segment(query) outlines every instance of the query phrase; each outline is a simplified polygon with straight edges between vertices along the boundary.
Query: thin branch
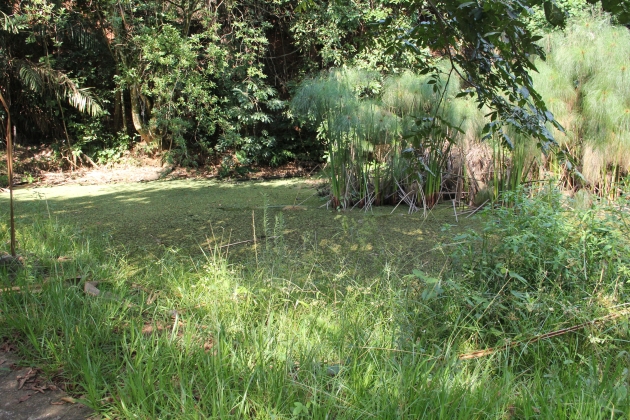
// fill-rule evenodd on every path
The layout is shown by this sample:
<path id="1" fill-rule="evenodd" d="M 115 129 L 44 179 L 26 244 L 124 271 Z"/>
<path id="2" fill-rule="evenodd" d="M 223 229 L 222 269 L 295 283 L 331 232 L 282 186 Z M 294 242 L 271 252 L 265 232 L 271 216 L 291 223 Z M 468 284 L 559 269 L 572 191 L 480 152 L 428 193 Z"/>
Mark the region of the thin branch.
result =
<path id="1" fill-rule="evenodd" d="M 541 340 L 560 336 L 565 334 L 583 329 L 588 326 L 592 325 L 596 325 L 600 323 L 618 318 L 622 316 L 630 314 L 630 309 L 616 313 L 607 315 L 597 319 L 585 322 L 581 324 L 547 333 L 535 336 L 527 340 L 517 341 L 501 346 L 459 355 L 458 360 L 467 360 L 479 358 L 494 354 L 500 351 L 506 350 L 521 345 L 531 344 Z"/>

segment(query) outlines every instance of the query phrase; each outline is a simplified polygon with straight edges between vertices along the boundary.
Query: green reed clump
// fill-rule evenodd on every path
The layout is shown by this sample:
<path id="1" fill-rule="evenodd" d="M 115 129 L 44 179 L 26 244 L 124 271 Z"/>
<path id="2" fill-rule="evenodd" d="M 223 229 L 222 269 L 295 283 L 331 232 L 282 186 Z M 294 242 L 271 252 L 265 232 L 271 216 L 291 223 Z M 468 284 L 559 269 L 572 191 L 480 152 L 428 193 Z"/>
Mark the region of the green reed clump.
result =
<path id="1" fill-rule="evenodd" d="M 468 125 L 466 120 L 475 117 L 478 111 L 464 105 L 465 101 L 454 97 L 460 85 L 452 73 L 444 72 L 439 76 L 421 76 L 408 72 L 382 80 L 374 73 L 356 69 L 342 69 L 331 71 L 304 82 L 296 94 L 292 104 L 293 109 L 303 122 L 313 124 L 317 129 L 321 139 L 329 145 L 327 173 L 331 183 L 331 204 L 335 207 L 347 208 L 358 205 L 366 209 L 372 205 L 403 200 L 413 207 L 419 203 L 430 208 L 436 203 L 443 188 L 444 173 L 448 171 L 452 159 L 451 150 L 463 132 L 461 128 Z"/>
<path id="2" fill-rule="evenodd" d="M 556 117 L 565 127 L 566 135 L 556 134 L 563 149 L 578 162 L 580 170 L 591 189 L 601 195 L 618 196 L 618 182 L 630 171 L 630 80 L 627 73 L 630 68 L 630 35 L 626 28 L 612 26 L 607 17 L 594 16 L 587 19 L 578 19 L 571 22 L 563 32 L 556 32 L 546 36 L 543 42 L 547 49 L 547 62 L 538 64 L 540 73 L 533 76 L 537 90 L 541 93 Z M 565 168 L 552 158 L 549 168 L 558 175 L 566 177 Z M 575 179 L 569 187 L 580 187 Z"/>
<path id="3" fill-rule="evenodd" d="M 481 201 L 473 196 L 481 191 L 490 199 L 497 199 L 502 191 L 514 190 L 521 184 L 551 175 L 561 180 L 563 187 L 570 190 L 586 187 L 601 196 L 618 197 L 620 181 L 630 172 L 630 35 L 626 28 L 612 26 L 605 17 L 595 15 L 573 19 L 565 30 L 546 34 L 541 42 L 547 49 L 548 59 L 537 63 L 538 73 L 533 74 L 534 84 L 565 131 L 553 130 L 562 153 L 542 156 L 531 139 L 508 132 L 510 139 L 491 139 L 487 142 L 481 140 L 481 128 L 488 121 L 473 101 L 455 98 L 460 89 L 460 82 L 446 63 L 438 63 L 439 75 L 417 75 L 410 71 L 384 77 L 375 72 L 357 69 L 336 69 L 305 81 L 298 90 L 291 106 L 295 114 L 304 124 L 312 124 L 328 147 L 327 171 L 331 185 L 330 204 L 335 208 L 361 207 L 368 209 L 374 204 L 406 202 L 412 211 L 421 206 L 430 208 L 446 193 L 459 199 L 468 192 L 470 203 Z"/>
<path id="4" fill-rule="evenodd" d="M 380 92 L 380 77 L 377 73 L 356 69 L 332 70 L 316 78 L 305 81 L 294 97 L 292 104 L 294 112 L 300 116 L 305 123 L 309 123 L 316 127 L 319 138 L 327 144 L 328 150 L 327 159 L 328 163 L 327 170 L 331 185 L 331 197 L 330 204 L 335 208 L 346 208 L 356 201 L 357 195 L 363 192 L 361 199 L 367 199 L 366 179 L 369 172 L 369 156 L 375 145 L 391 145 L 399 133 L 396 119 L 369 99 Z"/>

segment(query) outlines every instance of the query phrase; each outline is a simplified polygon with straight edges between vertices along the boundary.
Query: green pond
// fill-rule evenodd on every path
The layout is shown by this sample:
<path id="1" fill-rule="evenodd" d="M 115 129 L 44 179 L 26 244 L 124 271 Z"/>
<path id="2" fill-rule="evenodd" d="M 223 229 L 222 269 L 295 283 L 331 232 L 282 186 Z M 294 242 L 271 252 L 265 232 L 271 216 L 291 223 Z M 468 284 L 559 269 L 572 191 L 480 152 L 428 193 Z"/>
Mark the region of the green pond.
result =
<path id="1" fill-rule="evenodd" d="M 242 260 L 252 257 L 259 250 L 281 241 L 288 252 L 329 254 L 344 258 L 354 256 L 356 264 L 367 264 L 371 261 L 396 261 L 405 265 L 425 267 L 429 272 L 439 269 L 445 259 L 440 244 L 448 244 L 456 233 L 473 225 L 476 217 L 459 216 L 457 222 L 451 203 L 439 205 L 425 215 L 422 211 L 410 214 L 405 204 L 396 207 L 376 207 L 367 212 L 360 209 L 341 211 L 326 209 L 326 199 L 318 194 L 315 181 L 303 179 L 269 181 L 223 182 L 208 180 L 180 180 L 119 184 L 85 185 L 27 188 L 15 191 L 16 226 L 19 233 L 20 224 L 29 223 L 36 218 L 52 217 L 62 222 L 76 225 L 90 233 L 108 238 L 115 249 L 123 251 L 133 257 L 156 254 L 166 249 L 175 250 L 194 255 L 217 250 L 233 259 Z M 8 209 L 8 193 L 0 196 L 1 208 Z"/>

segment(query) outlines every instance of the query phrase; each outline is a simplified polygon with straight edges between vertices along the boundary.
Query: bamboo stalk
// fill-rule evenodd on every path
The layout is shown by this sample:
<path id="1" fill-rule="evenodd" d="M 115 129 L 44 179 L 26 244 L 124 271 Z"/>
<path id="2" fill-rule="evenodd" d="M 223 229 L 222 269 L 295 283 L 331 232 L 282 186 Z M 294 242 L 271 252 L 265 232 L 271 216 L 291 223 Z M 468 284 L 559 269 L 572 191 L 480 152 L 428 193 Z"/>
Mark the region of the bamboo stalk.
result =
<path id="1" fill-rule="evenodd" d="M 0 90 L 0 100 L 7 113 L 6 139 L 7 143 L 7 167 L 10 198 L 10 252 L 12 257 L 16 257 L 15 245 L 16 245 L 15 233 L 14 216 L 13 186 L 13 168 L 12 164 L 13 158 L 13 148 L 11 132 L 11 124 L 9 108 Z"/>

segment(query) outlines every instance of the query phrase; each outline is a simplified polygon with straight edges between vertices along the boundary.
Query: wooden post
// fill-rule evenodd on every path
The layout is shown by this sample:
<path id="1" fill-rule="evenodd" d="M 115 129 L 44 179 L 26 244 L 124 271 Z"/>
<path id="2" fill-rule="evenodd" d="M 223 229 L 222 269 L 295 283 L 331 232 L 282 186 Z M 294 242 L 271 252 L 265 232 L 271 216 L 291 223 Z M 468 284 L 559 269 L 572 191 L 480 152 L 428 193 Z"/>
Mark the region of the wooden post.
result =
<path id="1" fill-rule="evenodd" d="M 10 198 L 10 248 L 11 256 L 15 258 L 16 257 L 15 244 L 16 240 L 15 239 L 14 211 L 13 198 L 13 170 L 12 166 L 13 152 L 13 148 L 11 130 L 11 124 L 9 108 L 0 90 L 0 100 L 7 114 L 6 134 L 7 148 L 7 167 Z"/>

